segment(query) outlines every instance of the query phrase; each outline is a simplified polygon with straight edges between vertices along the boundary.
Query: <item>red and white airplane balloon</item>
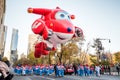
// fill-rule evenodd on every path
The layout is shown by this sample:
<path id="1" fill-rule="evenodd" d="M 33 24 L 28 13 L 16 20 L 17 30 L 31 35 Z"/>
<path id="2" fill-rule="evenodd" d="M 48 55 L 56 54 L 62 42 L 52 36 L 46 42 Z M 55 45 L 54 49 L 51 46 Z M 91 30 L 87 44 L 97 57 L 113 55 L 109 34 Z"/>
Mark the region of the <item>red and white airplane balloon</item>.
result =
<path id="1" fill-rule="evenodd" d="M 75 18 L 74 15 L 70 15 L 69 13 L 64 10 L 63 10 L 58 7 L 55 8 L 57 9 L 53 9 L 39 8 L 28 8 L 28 13 L 32 13 L 41 15 L 41 18 L 38 19 L 34 21 L 34 23 L 32 25 L 32 31 L 36 34 L 38 34 L 42 36 L 44 40 L 44 41 L 41 42 L 36 44 L 35 47 L 35 51 L 34 55 L 37 59 L 38 58 L 42 55 L 48 55 L 49 53 L 49 51 L 57 49 L 56 48 L 57 44 L 59 44 L 67 42 L 69 40 L 70 40 L 75 37 L 83 37 L 83 32 L 81 28 L 77 27 L 72 24 L 71 19 L 74 19 Z"/>

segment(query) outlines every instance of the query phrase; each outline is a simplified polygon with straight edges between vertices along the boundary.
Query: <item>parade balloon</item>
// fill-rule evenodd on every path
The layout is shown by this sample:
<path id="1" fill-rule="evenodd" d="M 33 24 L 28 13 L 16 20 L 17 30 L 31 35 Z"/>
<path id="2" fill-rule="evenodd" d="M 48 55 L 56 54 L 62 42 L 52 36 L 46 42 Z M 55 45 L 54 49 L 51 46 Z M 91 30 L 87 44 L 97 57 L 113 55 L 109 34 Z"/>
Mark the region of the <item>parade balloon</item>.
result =
<path id="1" fill-rule="evenodd" d="M 75 37 L 83 37 L 83 32 L 81 28 L 77 27 L 72 24 L 71 19 L 74 19 L 75 17 L 75 16 L 70 14 L 66 11 L 61 9 L 58 7 L 55 8 L 57 9 L 53 9 L 39 8 L 28 8 L 28 13 L 32 13 L 40 15 L 41 17 L 35 20 L 32 25 L 32 30 L 34 33 L 39 35 L 43 37 L 44 41 L 41 42 L 36 44 L 35 47 L 35 52 L 34 54 L 36 58 L 38 58 L 42 55 L 48 55 L 50 50 L 55 50 L 58 44 L 61 44 L 67 42 L 69 40 L 70 40 Z"/>

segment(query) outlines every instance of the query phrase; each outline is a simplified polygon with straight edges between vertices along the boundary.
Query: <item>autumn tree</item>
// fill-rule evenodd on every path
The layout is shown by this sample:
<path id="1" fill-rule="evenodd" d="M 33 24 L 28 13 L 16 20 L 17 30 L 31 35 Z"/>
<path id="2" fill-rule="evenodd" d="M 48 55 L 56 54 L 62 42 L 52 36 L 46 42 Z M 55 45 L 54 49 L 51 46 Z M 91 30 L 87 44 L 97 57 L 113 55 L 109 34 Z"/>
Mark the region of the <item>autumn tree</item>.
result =
<path id="1" fill-rule="evenodd" d="M 107 61 L 110 63 L 108 64 L 113 64 L 113 57 L 111 53 L 108 52 L 104 55 L 106 55 Z"/>
<path id="2" fill-rule="evenodd" d="M 90 55 L 90 60 L 92 64 L 98 64 L 97 57 L 98 56 L 94 55 L 90 54 L 89 57 Z"/>
<path id="3" fill-rule="evenodd" d="M 34 52 L 32 50 L 28 55 L 27 57 L 31 63 L 32 64 L 38 64 L 42 63 L 42 58 L 35 58 L 34 56 Z"/>
<path id="4" fill-rule="evenodd" d="M 48 63 L 51 64 L 52 64 L 53 57 L 55 57 L 56 50 L 52 51 L 51 50 L 48 56 Z"/>
<path id="5" fill-rule="evenodd" d="M 63 44 L 61 44 L 61 47 L 60 52 L 57 52 L 57 56 L 59 60 L 60 64 L 61 62 L 66 63 L 68 61 L 69 63 L 73 62 L 71 61 L 72 59 L 71 60 L 72 56 L 77 56 L 78 52 L 79 52 L 79 50 L 78 46 L 76 42 L 80 40 L 76 38 L 75 40 L 75 38 Z"/>
<path id="6" fill-rule="evenodd" d="M 115 54 L 114 52 L 115 58 L 116 63 L 120 63 L 120 52 L 116 52 Z"/>

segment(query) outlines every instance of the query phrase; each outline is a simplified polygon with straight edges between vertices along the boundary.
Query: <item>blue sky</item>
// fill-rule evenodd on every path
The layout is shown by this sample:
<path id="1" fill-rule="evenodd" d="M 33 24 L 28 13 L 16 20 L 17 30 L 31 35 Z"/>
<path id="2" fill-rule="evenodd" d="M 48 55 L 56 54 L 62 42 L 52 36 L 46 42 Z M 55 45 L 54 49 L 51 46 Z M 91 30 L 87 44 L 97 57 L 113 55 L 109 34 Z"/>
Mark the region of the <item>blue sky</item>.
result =
<path id="1" fill-rule="evenodd" d="M 62 9 L 67 11 L 70 13 L 75 15 L 76 16 L 75 20 L 72 21 L 74 25 L 79 27 L 83 29 L 84 35 L 85 35 L 86 43 L 93 40 L 93 38 L 106 38 L 111 39 L 111 43 L 110 43 L 107 41 L 101 41 L 103 42 L 103 46 L 105 46 L 105 50 L 111 49 L 109 50 L 112 52 L 120 51 L 120 47 L 119 43 L 120 39 L 119 35 L 120 33 L 120 0 L 6 0 L 6 9 L 5 20 L 4 24 L 8 26 L 7 40 L 6 44 L 6 48 L 5 52 L 8 52 L 10 49 L 10 45 L 12 32 L 12 28 L 15 28 L 19 30 L 18 49 L 19 52 L 22 53 L 27 53 L 28 41 L 28 34 L 32 33 L 31 29 L 31 25 L 35 19 L 39 18 L 39 15 L 32 14 L 28 14 L 27 12 L 27 8 L 31 7 L 40 8 L 49 8 L 53 9 L 57 7 L 55 6 L 59 6 Z"/>

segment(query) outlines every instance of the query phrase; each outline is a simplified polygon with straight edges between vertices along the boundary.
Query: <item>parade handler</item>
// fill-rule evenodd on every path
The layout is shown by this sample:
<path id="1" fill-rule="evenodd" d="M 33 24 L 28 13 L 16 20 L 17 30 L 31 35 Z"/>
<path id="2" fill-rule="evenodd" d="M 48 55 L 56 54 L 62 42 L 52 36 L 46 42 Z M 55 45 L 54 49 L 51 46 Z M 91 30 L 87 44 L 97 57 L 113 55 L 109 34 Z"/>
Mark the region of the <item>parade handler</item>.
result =
<path id="1" fill-rule="evenodd" d="M 12 74 L 9 74 L 9 68 L 6 63 L 5 63 L 2 61 L 0 61 L 0 71 L 1 75 L 0 80 L 10 80 L 14 77 L 13 76 Z M 2 78 L 2 76 L 3 76 L 3 77 Z"/>

